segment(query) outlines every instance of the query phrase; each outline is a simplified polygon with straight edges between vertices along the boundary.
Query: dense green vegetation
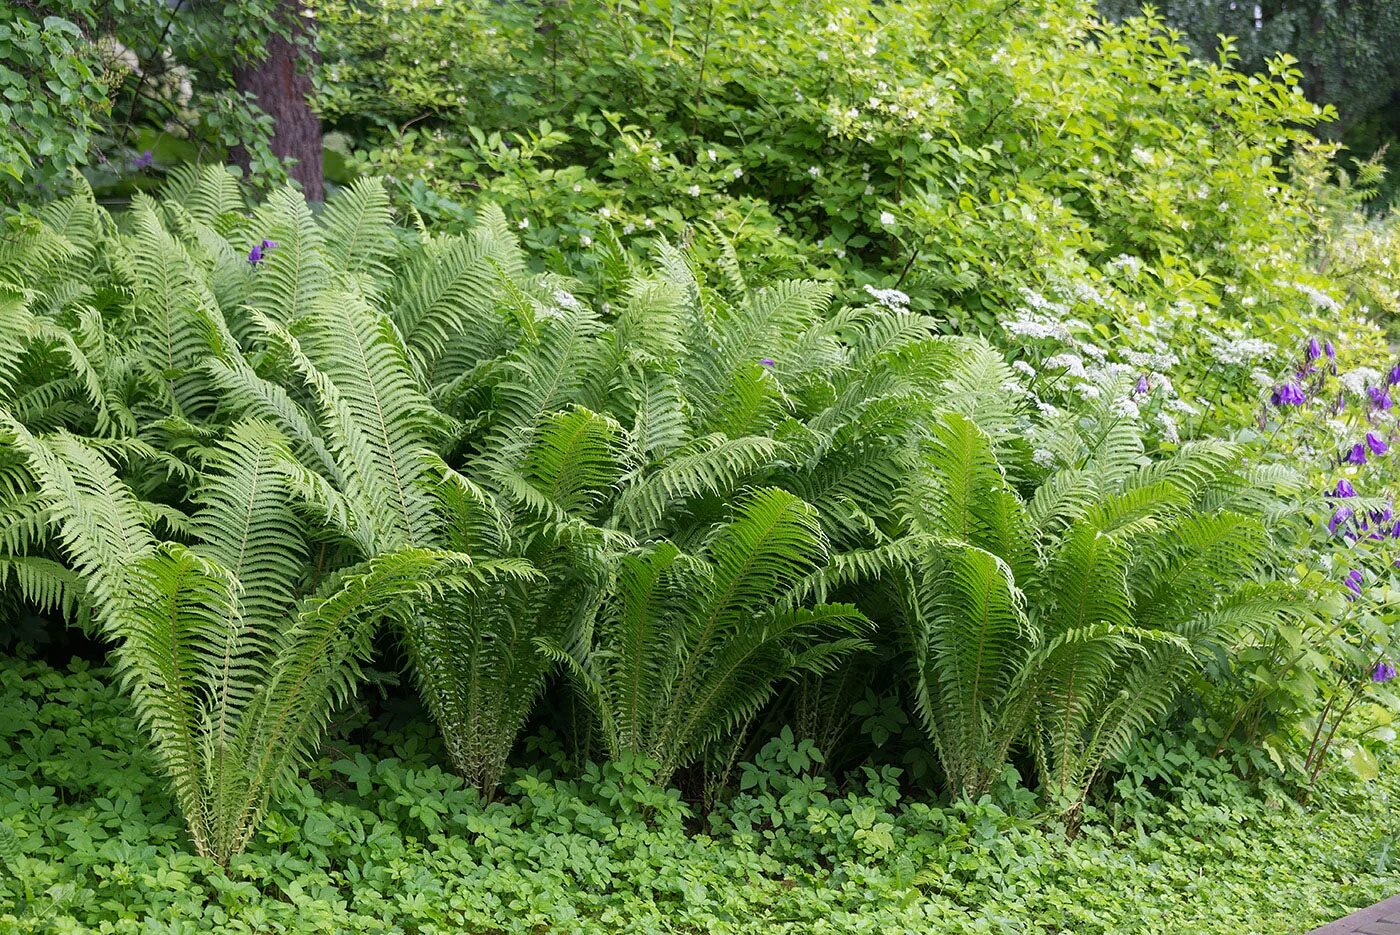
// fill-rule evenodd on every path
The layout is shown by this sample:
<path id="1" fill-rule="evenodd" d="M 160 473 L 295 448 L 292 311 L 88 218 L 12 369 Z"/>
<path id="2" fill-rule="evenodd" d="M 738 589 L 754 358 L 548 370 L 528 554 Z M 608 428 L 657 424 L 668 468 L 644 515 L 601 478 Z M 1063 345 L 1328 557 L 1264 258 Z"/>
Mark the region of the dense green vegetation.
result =
<path id="1" fill-rule="evenodd" d="M 181 823 L 111 673 L 79 663 L 67 671 L 9 658 L 0 669 L 1 818 L 0 924 L 19 932 L 365 931 L 613 932 L 627 930 L 746 932 L 1104 933 L 1137 931 L 1295 933 L 1394 891 L 1396 771 L 1367 786 L 1339 778 L 1302 807 L 1276 786 L 1253 787 L 1179 736 L 1172 751 L 1150 744 L 1128 763 L 1112 806 L 1091 809 L 1075 841 L 1036 817 L 1033 801 L 1005 786 L 992 799 L 932 807 L 905 791 L 896 770 L 886 767 L 834 784 L 790 734 L 775 738 L 744 771 L 744 790 L 706 815 L 652 784 L 650 774 L 630 760 L 581 768 L 544 737 L 530 742 L 526 763 L 506 776 L 506 801 L 489 804 L 441 765 L 447 755 L 418 712 L 397 706 L 337 723 L 308 773 L 227 870 L 187 853 Z"/>
<path id="2" fill-rule="evenodd" d="M 1393 145 L 1400 129 L 1400 7 L 1385 0 L 1335 3 L 1324 0 L 1277 0 L 1256 4 L 1219 3 L 1214 0 L 1164 0 L 1154 5 L 1167 23 L 1186 34 L 1194 52 L 1213 59 L 1225 35 L 1233 38 L 1242 71 L 1264 70 L 1268 59 L 1284 52 L 1296 60 L 1303 75 L 1302 85 L 1310 100 L 1335 106 L 1339 120 L 1319 129 L 1325 138 L 1342 140 L 1354 152 L 1366 159 L 1379 150 L 1392 170 L 1400 164 L 1400 153 Z M 1119 18 L 1137 16 L 1143 7 L 1135 0 L 1098 0 L 1097 7 L 1107 16 Z M 1384 185 L 1388 201 L 1393 199 L 1397 184 L 1393 171 Z"/>
<path id="3" fill-rule="evenodd" d="M 307 202 L 258 143 L 251 177 L 224 167 L 218 132 L 146 127 L 194 163 L 140 153 L 136 170 L 72 172 L 90 145 L 145 145 L 108 114 L 67 121 L 32 89 L 10 97 L 58 121 L 0 155 L 19 192 L 0 239 L 0 705 L 0 917 L 25 930 L 421 930 L 1223 931 L 1290 931 L 1394 891 L 1395 669 L 1400 655 L 1400 523 L 1394 515 L 1399 371 L 1386 337 L 1400 307 L 1400 238 L 1361 212 L 1383 177 L 1378 164 L 1347 173 L 1285 59 L 1260 76 L 1197 61 L 1151 16 L 1109 25 L 1079 1 L 776 5 L 738 0 L 683 4 L 336 3 L 318 4 L 317 102 L 341 159 L 326 203 Z M 26 6 L 13 26 L 69 38 L 0 46 L 21 89 L 55 56 L 72 66 L 48 92 L 105 99 L 139 123 L 160 97 L 84 69 L 101 24 L 140 33 L 140 8 L 82 7 L 74 31 Z M 271 8 L 259 5 L 242 24 L 182 21 L 137 58 L 179 62 L 212 41 L 255 44 Z M 225 107 L 220 57 L 188 86 L 192 112 Z M 240 98 L 220 134 L 259 122 Z"/>

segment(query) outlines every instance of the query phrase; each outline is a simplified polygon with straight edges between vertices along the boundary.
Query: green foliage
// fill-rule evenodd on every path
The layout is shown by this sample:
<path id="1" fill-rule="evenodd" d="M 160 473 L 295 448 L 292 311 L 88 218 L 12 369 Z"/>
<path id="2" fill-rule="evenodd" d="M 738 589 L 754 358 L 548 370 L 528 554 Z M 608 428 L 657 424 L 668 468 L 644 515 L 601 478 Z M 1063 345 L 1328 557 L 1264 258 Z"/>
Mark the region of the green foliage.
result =
<path id="1" fill-rule="evenodd" d="M 772 488 L 759 490 L 738 507 L 735 518 L 712 533 L 697 555 L 687 557 L 667 542 L 620 558 L 616 581 L 598 614 L 592 644 L 578 667 L 583 684 L 601 716 L 604 740 L 614 759 L 637 754 L 658 762 L 657 778 L 663 782 L 704 751 L 704 747 L 743 727 L 769 698 L 775 679 L 828 670 L 857 643 L 843 636 L 857 631 L 862 618 L 850 605 L 794 606 L 797 586 L 823 560 L 825 545 L 813 508 L 791 495 Z"/>
<path id="2" fill-rule="evenodd" d="M 1234 447 L 1160 439 L 1144 411 L 1155 397 L 1112 363 L 1057 363 L 1047 347 L 1027 347 L 1015 366 L 983 339 L 945 337 L 897 291 L 871 290 L 871 305 L 831 308 L 831 288 L 807 279 L 752 286 L 737 260 L 709 274 L 696 257 L 661 240 L 650 268 L 604 246 L 592 281 L 533 273 L 501 212 L 488 208 L 462 236 L 397 227 L 383 186 L 362 180 L 315 214 L 289 189 L 251 208 L 223 169 L 182 171 L 159 200 L 139 195 L 128 212 L 109 217 L 85 191 L 53 203 L 0 248 L 7 381 L 0 507 L 7 519 L 0 569 L 12 603 L 65 613 L 109 640 L 200 851 L 226 863 L 250 841 L 269 800 L 309 758 L 332 710 L 351 696 L 377 624 L 392 622 L 453 769 L 484 797 L 495 794 L 526 721 L 569 722 L 565 742 L 587 751 L 594 729 L 576 715 L 591 710 L 602 746 L 619 763 L 646 764 L 662 782 L 686 768 L 719 797 L 735 762 L 801 691 L 834 704 L 855 672 L 889 687 L 861 703 L 918 717 L 936 753 L 902 727 L 880 729 L 927 782 L 970 800 L 997 786 L 1009 761 L 1033 762 L 1042 795 L 1077 821 L 1094 783 L 1149 729 L 1188 704 L 1230 696 L 1231 656 L 1306 622 L 1313 646 L 1312 579 L 1291 580 L 1263 521 L 1283 515 L 1288 479 L 1249 468 Z M 550 691 L 557 665 L 569 681 Z"/>
<path id="3" fill-rule="evenodd" d="M 154 188 L 157 174 L 184 160 L 208 159 L 211 151 L 222 155 L 234 146 L 246 147 L 256 179 L 275 181 L 285 178 L 280 162 L 269 150 L 270 119 L 233 87 L 234 65 L 258 55 L 268 37 L 279 29 L 272 17 L 275 0 L 240 0 L 234 8 L 198 3 L 175 6 L 156 0 L 25 0 L 8 6 L 0 19 L 0 117 L 16 130 L 0 142 L 0 190 L 12 196 L 49 197 L 71 189 L 73 172 L 81 168 L 98 188 L 124 196 Z"/>
<path id="4" fill-rule="evenodd" d="M 1041 792 L 1067 809 L 1078 808 L 1103 766 L 1125 754 L 1140 732 L 1171 711 L 1176 696 L 1205 662 L 1255 631 L 1271 631 L 1313 613 L 1303 590 L 1272 580 L 1278 571 L 1269 534 L 1259 517 L 1272 500 L 1240 495 L 1252 491 L 1236 453 L 1219 445 L 1192 445 L 1157 463 L 1146 461 L 1135 429 L 1082 418 L 1067 431 L 1077 443 L 1102 436 L 1104 440 L 1078 465 L 1040 473 L 1022 494 L 1008 480 L 988 437 L 962 415 L 949 414 L 931 431 L 923 473 L 913 475 L 903 503 L 911 536 L 872 558 L 908 643 L 915 677 L 914 703 L 937 749 L 948 783 L 958 794 L 976 798 L 998 781 L 1013 745 L 1027 737 L 1041 773 Z"/>
<path id="5" fill-rule="evenodd" d="M 1363 789 L 1339 773 L 1301 809 L 1272 786 L 1254 787 L 1232 777 L 1227 764 L 1195 751 L 1189 732 L 1143 750 L 1118 785 L 1119 806 L 1089 809 L 1075 841 L 1032 821 L 1011 801 L 937 807 L 908 796 L 894 770 L 872 771 L 842 786 L 820 772 L 820 762 L 788 735 L 776 736 L 742 771 L 745 790 L 698 827 L 676 791 L 658 787 L 635 765 L 574 766 L 560 762 L 543 742 L 540 760 L 507 776 L 504 800 L 487 805 L 458 778 L 437 768 L 443 754 L 425 725 L 393 710 L 375 721 L 356 714 L 338 728 L 306 776 L 282 796 L 246 851 L 227 868 L 185 852 L 165 791 L 153 780 L 141 733 L 107 671 L 75 662 L 65 671 L 7 657 L 0 672 L 0 822 L 15 842 L 0 864 L 0 927 L 20 932 L 143 931 L 534 931 L 548 926 L 583 933 L 687 927 L 712 932 L 872 932 L 909 930 L 954 935 L 1003 931 L 1106 933 L 1163 929 L 1205 935 L 1227 931 L 1268 935 L 1307 928 L 1395 892 L 1395 770 Z"/>
<path id="6" fill-rule="evenodd" d="M 38 181 L 50 186 L 63 182 L 68 171 L 86 162 L 91 138 L 110 105 L 102 63 L 95 50 L 86 44 L 78 27 L 55 16 L 31 17 L 22 6 L 15 12 L 26 14 L 0 21 L 0 119 L 12 128 L 0 142 L 0 175 L 4 177 L 4 190 L 14 192 L 22 182 Z"/>
<path id="7" fill-rule="evenodd" d="M 851 294 L 866 284 L 896 287 L 945 331 L 990 333 L 1038 297 L 1059 303 L 1115 361 L 1168 349 L 1179 357 L 1174 377 L 1188 402 L 1201 395 L 1227 411 L 1252 394 L 1247 373 L 1214 371 L 1211 341 L 1242 331 L 1287 345 L 1314 328 L 1337 326 L 1360 337 L 1374 285 L 1393 283 L 1394 254 L 1348 252 L 1319 273 L 1314 251 L 1352 236 L 1332 228 L 1330 154 L 1308 131 L 1327 115 L 1301 95 L 1293 62 L 1271 61 L 1266 74 L 1248 76 L 1224 62 L 1193 60 L 1156 17 L 1101 24 L 1087 3 L 1065 0 L 772 5 L 744 0 L 538 4 L 457 0 L 431 5 L 385 0 L 372 5 L 323 3 L 321 107 L 360 147 L 359 166 L 398 178 L 400 195 L 426 213 L 450 220 L 484 201 L 501 204 L 542 266 L 577 273 L 601 263 L 589 244 L 695 240 L 703 263 L 726 267 L 741 256 L 756 284 L 793 276 L 828 278 Z M 1335 296 L 1341 310 L 1320 309 L 1299 285 Z"/>
<path id="8" fill-rule="evenodd" d="M 1396 40 L 1400 38 L 1400 11 L 1385 0 L 1338 4 L 1308 0 L 1282 0 L 1255 8 L 1191 0 L 1168 0 L 1154 5 L 1166 22 L 1190 37 L 1193 49 L 1212 58 L 1226 36 L 1237 52 L 1244 70 L 1263 70 L 1266 60 L 1284 52 L 1301 65 L 1303 87 L 1311 100 L 1337 107 L 1340 126 L 1330 129 L 1333 136 L 1384 109 L 1400 91 L 1396 78 Z M 1106 15 L 1118 18 L 1137 15 L 1143 5 L 1119 0 L 1099 0 L 1098 6 Z"/>
<path id="9" fill-rule="evenodd" d="M 190 496 L 199 506 L 188 524 L 195 547 L 152 539 L 142 505 L 95 450 L 62 431 L 38 439 L 13 420 L 6 426 L 17 449 L 27 456 L 34 495 L 57 530 L 66 559 L 82 573 L 83 599 L 94 608 L 100 633 L 114 644 L 117 670 L 154 745 L 155 755 L 172 784 L 197 852 L 224 863 L 246 846 L 273 793 L 285 787 L 314 749 L 332 711 L 352 694 L 360 663 L 368 656 L 372 625 L 383 615 L 404 612 L 404 598 L 428 599 L 454 580 L 454 567 L 468 562 L 467 556 L 410 549 L 388 552 L 310 584 L 313 590 L 302 599 L 297 592 L 306 583 L 305 532 L 294 512 L 290 452 L 277 430 L 260 422 L 235 423 L 226 442 L 204 459 L 204 478 Z M 43 596 L 47 587 L 20 579 L 20 587 Z"/>
<path id="10" fill-rule="evenodd" d="M 4 429 L 17 460 L 8 476 L 6 505 L 28 521 L 13 545 L 27 572 L 15 576 L 21 595 L 44 606 L 81 604 L 95 615 L 98 633 L 113 643 L 119 669 L 175 791 L 197 851 L 225 863 L 248 843 L 272 793 L 285 785 L 313 750 L 332 710 L 351 695 L 379 620 L 412 618 L 406 598 L 426 601 L 489 577 L 525 574 L 523 565 L 476 564 L 433 533 L 442 523 L 432 478 L 435 462 L 422 451 L 437 418 L 414 386 L 407 359 L 387 319 L 368 305 L 375 284 L 331 263 L 351 253 L 362 269 L 373 255 L 360 219 L 386 207 L 363 185 L 318 227 L 299 200 L 277 197 L 257 220 L 286 240 L 250 282 L 237 251 L 198 215 L 225 222 L 226 176 L 218 169 L 192 182 L 180 203 L 139 198 L 123 233 L 97 222 L 87 232 L 111 238 L 111 283 L 59 286 L 55 318 L 42 322 L 16 305 L 17 331 L 7 336 L 36 378 L 42 413 L 16 395 Z M 80 391 L 87 413 L 67 405 L 65 370 L 43 370 L 44 352 L 69 306 L 100 289 L 104 307 L 82 306 L 83 335 L 120 360 Z M 42 239 L 35 252 L 17 251 L 13 270 L 33 262 L 57 275 L 78 270 L 42 254 Z M 233 332 L 268 350 L 245 358 Z M 285 386 L 257 373 L 257 363 L 288 375 Z M 193 256 L 165 224 L 193 235 Z M 119 398 L 123 420 L 107 417 L 107 397 Z M 75 579 L 49 560 L 61 556 L 78 574 Z M 85 441 L 67 428 L 96 430 Z M 170 531 L 164 540 L 151 531 L 158 523 Z M 232 291 L 239 303 L 219 304 Z"/>

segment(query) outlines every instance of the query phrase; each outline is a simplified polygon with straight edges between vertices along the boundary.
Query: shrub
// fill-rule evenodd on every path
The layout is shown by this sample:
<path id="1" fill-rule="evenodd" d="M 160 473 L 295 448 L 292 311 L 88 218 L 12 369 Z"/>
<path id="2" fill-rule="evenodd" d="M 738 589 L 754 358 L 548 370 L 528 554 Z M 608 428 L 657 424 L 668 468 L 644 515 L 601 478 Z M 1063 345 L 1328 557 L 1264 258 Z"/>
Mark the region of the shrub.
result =
<path id="1" fill-rule="evenodd" d="M 280 162 L 269 149 L 270 119 L 233 87 L 233 70 L 237 62 L 257 54 L 275 29 L 272 0 L 241 0 L 233 17 L 220 8 L 196 4 L 173 11 L 159 4 L 98 0 L 27 0 L 8 5 L 0 21 L 0 115 L 17 130 L 0 143 L 0 184 L 16 206 L 29 199 L 70 192 L 75 172 L 81 168 L 89 182 L 108 194 L 126 196 L 156 187 L 158 173 L 180 162 L 241 145 L 248 151 L 256 180 L 285 179 Z"/>
<path id="2" fill-rule="evenodd" d="M 428 213 L 442 208 L 441 196 L 501 204 L 534 254 L 555 269 L 584 270 L 592 260 L 588 245 L 617 234 L 632 242 L 717 227 L 725 236 L 700 253 L 718 262 L 730 245 L 760 278 L 824 275 L 849 290 L 869 283 L 903 290 L 945 330 L 990 333 L 1030 296 L 1066 302 L 1097 344 L 1142 354 L 1175 353 L 1181 394 L 1230 405 L 1251 392 L 1248 375 L 1216 367 L 1211 338 L 1234 330 L 1288 347 L 1314 329 L 1352 332 L 1392 274 L 1378 255 L 1351 254 L 1319 276 L 1312 259 L 1334 239 L 1355 239 L 1335 211 L 1329 151 L 1306 131 L 1328 114 L 1302 98 L 1291 62 L 1280 58 L 1258 77 L 1233 71 L 1227 44 L 1218 63 L 1198 61 L 1152 16 L 1109 25 L 1078 1 L 775 5 L 737 0 L 680 4 L 575 2 L 542 6 L 455 0 L 429 7 L 389 0 L 368 7 L 331 1 L 320 6 L 326 62 L 319 91 L 322 109 L 358 140 L 360 166 L 396 175 L 407 198 Z M 1342 314 L 1313 300 L 1320 292 L 1335 296 Z"/>

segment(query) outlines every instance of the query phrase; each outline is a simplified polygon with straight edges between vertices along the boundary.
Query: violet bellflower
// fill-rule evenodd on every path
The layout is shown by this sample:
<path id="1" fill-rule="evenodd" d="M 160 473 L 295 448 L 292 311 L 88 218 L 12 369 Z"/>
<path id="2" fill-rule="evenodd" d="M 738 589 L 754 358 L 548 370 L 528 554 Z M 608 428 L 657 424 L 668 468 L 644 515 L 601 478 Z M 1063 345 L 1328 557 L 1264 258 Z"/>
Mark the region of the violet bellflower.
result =
<path id="1" fill-rule="evenodd" d="M 1275 388 L 1271 398 L 1275 407 L 1303 405 L 1306 401 L 1306 397 L 1301 387 L 1295 381 L 1290 381 Z"/>
<path id="2" fill-rule="evenodd" d="M 1370 401 L 1370 405 L 1373 410 L 1389 410 L 1393 404 L 1390 396 L 1388 392 L 1384 387 L 1369 387 L 1367 391 Z"/>
<path id="3" fill-rule="evenodd" d="M 765 357 L 759 360 L 759 364 L 764 367 L 773 368 L 776 366 L 774 359 Z"/>
<path id="4" fill-rule="evenodd" d="M 1306 359 L 1310 362 L 1316 360 L 1323 355 L 1323 350 L 1318 338 L 1314 335 L 1309 340 L 1306 352 Z"/>
<path id="5" fill-rule="evenodd" d="M 1357 496 L 1357 492 L 1354 487 L 1348 479 L 1343 478 L 1338 481 L 1334 491 L 1328 495 L 1340 498 L 1348 498 Z"/>
<path id="6" fill-rule="evenodd" d="M 1372 454 L 1377 456 L 1386 454 L 1390 447 L 1388 443 L 1374 432 L 1367 432 L 1365 438 L 1367 446 Z"/>
<path id="7" fill-rule="evenodd" d="M 1147 376 L 1144 374 L 1139 377 L 1134 388 L 1134 393 L 1138 395 L 1145 395 L 1149 393 L 1151 389 L 1150 383 Z"/>
<path id="8" fill-rule="evenodd" d="M 1359 569 L 1351 569 L 1344 580 L 1345 587 L 1353 594 L 1347 599 L 1353 599 L 1362 595 L 1362 588 L 1364 581 L 1364 575 Z"/>
<path id="9" fill-rule="evenodd" d="M 1329 361 L 1329 368 L 1330 372 L 1334 377 L 1338 373 L 1336 361 L 1336 350 L 1333 343 L 1330 339 L 1325 342 L 1324 349 L 1326 355 Z"/>
<path id="10" fill-rule="evenodd" d="M 132 164 L 134 169 L 141 170 L 148 168 L 153 164 L 153 154 L 150 149 L 146 149 L 134 159 Z"/>
<path id="11" fill-rule="evenodd" d="M 1396 363 L 1391 369 L 1388 376 L 1388 385 L 1391 386 L 1400 385 L 1400 363 Z"/>
<path id="12" fill-rule="evenodd" d="M 251 265 L 255 266 L 264 259 L 267 252 L 278 247 L 278 243 L 264 238 L 259 244 L 254 246 L 250 251 L 248 255 L 248 261 Z"/>
<path id="13" fill-rule="evenodd" d="M 1335 511 L 1328 523 L 1328 529 L 1330 534 L 1335 535 L 1342 524 L 1353 518 L 1354 510 L 1346 506 L 1339 506 Z"/>
<path id="14" fill-rule="evenodd" d="M 1342 459 L 1343 463 L 1348 463 L 1356 465 L 1363 465 L 1367 462 L 1366 446 L 1359 443 L 1354 445 Z"/>
<path id="15" fill-rule="evenodd" d="M 1397 674 L 1397 668 L 1393 662 L 1383 660 L 1377 662 L 1373 670 L 1371 678 L 1373 682 L 1380 683 L 1388 682 L 1394 679 Z"/>

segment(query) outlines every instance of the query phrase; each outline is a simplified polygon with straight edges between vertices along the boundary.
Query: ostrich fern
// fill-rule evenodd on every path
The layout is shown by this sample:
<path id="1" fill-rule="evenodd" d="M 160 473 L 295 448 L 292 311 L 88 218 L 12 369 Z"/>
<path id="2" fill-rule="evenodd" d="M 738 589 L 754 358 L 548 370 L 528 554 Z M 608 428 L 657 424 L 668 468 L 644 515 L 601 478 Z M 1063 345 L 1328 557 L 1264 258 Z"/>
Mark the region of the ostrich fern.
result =
<path id="1" fill-rule="evenodd" d="M 486 796 L 498 785 L 514 741 L 559 665 L 587 698 L 608 751 L 655 759 L 664 777 L 697 760 L 723 760 L 786 682 L 822 698 L 813 682 L 874 640 L 906 669 L 915 706 L 955 794 L 976 795 L 995 781 L 1014 749 L 1029 750 L 1049 794 L 1071 810 L 1105 765 L 1171 705 L 1210 651 L 1303 607 L 1292 590 L 1272 582 L 1261 515 L 1271 500 L 1227 447 L 1209 442 L 1151 459 L 1131 423 L 1102 408 L 1032 419 L 1006 389 L 1013 371 L 986 341 L 937 336 L 929 320 L 897 307 L 830 308 L 831 290 L 821 282 L 777 281 L 752 289 L 731 255 L 711 282 L 664 241 L 648 265 L 608 247 L 591 285 L 531 273 L 503 215 L 488 207 L 462 235 L 396 228 L 383 186 L 362 180 L 314 214 L 292 190 L 250 207 L 224 170 L 179 171 L 159 199 L 143 196 L 112 218 L 82 189 L 0 239 L 0 584 L 10 598 L 89 622 L 109 639 L 201 851 L 225 860 L 244 845 L 270 799 L 311 752 L 330 709 L 348 696 L 377 621 L 392 620 L 453 766 Z M 1062 467 L 1048 474 L 1026 457 L 1026 430 Z"/>
<path id="2" fill-rule="evenodd" d="M 332 710 L 350 696 L 375 623 L 385 616 L 405 616 L 410 598 L 432 599 L 480 580 L 481 572 L 461 553 L 406 548 L 384 553 L 313 582 L 305 582 L 305 530 L 297 515 L 289 448 L 272 426 L 252 420 L 235 425 L 223 445 L 209 455 L 192 522 L 194 544 L 158 540 L 149 532 L 142 505 L 98 452 L 66 432 L 37 437 L 15 421 L 5 420 L 10 442 L 25 454 L 35 490 L 49 512 L 69 562 L 80 575 L 103 634 L 113 642 L 117 671 L 153 741 L 154 753 L 170 779 L 197 851 L 224 864 L 245 847 L 269 802 L 313 752 Z"/>
<path id="3" fill-rule="evenodd" d="M 449 542 L 443 467 L 429 449 L 451 424 L 427 402 L 392 321 L 373 307 L 386 283 L 391 239 L 383 190 L 364 183 L 318 221 L 290 194 L 277 195 L 255 214 L 256 232 L 229 211 L 231 192 L 219 172 L 182 178 L 165 203 L 142 197 L 119 224 L 96 224 L 114 258 L 111 285 L 98 307 L 77 304 L 95 292 L 54 287 L 45 295 L 15 288 L 6 323 L 5 353 L 40 378 L 27 394 L 18 383 L 5 387 L 7 454 L 4 460 L 5 576 L 40 606 L 90 609 L 147 726 L 199 851 L 224 863 L 245 845 L 270 800 L 312 752 L 332 708 L 349 697 L 375 625 L 392 618 L 412 640 L 423 611 L 533 573 L 524 561 L 471 559 Z M 4 273 L 76 274 L 62 231 L 44 229 L 33 244 L 15 243 L 5 251 Z M 268 230 L 282 240 L 255 269 L 240 246 Z M 101 351 L 108 372 L 86 366 Z"/>
<path id="4" fill-rule="evenodd" d="M 1307 610 L 1303 594 L 1269 579 L 1269 535 L 1253 508 L 1259 498 L 1228 447 L 1213 443 L 1186 446 L 1173 456 L 1150 463 L 1133 431 L 1122 432 L 1075 468 L 1050 473 L 1025 498 L 1008 482 L 987 436 L 962 416 L 949 413 L 933 433 L 905 504 L 911 540 L 886 556 L 891 585 L 910 647 L 918 707 L 956 794 L 976 796 L 996 779 L 1012 745 L 1026 740 L 1034 752 L 1045 791 L 1066 808 L 1075 809 L 1106 762 L 1121 754 L 1142 730 L 1168 713 L 1178 694 L 1209 654 L 1249 629 Z"/>

